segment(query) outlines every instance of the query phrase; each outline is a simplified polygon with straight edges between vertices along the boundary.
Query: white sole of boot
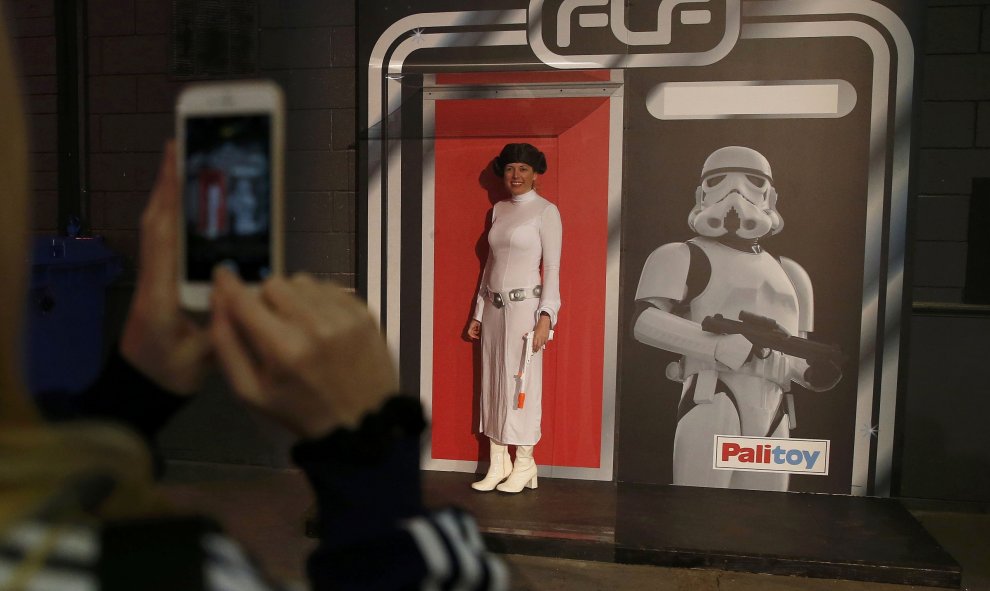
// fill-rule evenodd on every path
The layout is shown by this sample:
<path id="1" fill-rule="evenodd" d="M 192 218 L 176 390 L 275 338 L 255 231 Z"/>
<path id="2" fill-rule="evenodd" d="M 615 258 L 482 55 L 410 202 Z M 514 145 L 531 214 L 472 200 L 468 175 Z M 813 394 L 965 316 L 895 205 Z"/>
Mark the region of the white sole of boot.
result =
<path id="1" fill-rule="evenodd" d="M 537 475 L 534 474 L 530 480 L 524 482 L 521 486 L 515 487 L 505 486 L 509 483 L 505 482 L 496 486 L 496 490 L 502 492 L 515 494 L 521 492 L 524 488 L 535 489 L 538 487 Z"/>

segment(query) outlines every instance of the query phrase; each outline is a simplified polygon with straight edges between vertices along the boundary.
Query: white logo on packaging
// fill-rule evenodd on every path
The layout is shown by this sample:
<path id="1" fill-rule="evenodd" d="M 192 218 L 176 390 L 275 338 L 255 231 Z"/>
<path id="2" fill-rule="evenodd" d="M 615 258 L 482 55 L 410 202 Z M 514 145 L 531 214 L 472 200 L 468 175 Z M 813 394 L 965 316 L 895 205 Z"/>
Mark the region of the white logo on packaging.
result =
<path id="1" fill-rule="evenodd" d="M 830 441 L 824 440 L 777 438 L 764 438 L 716 435 L 715 440 L 713 463 L 714 469 L 821 475 L 828 475 Z"/>
<path id="2" fill-rule="evenodd" d="M 609 12 L 583 12 L 578 15 L 577 24 L 578 28 L 605 28 L 611 24 L 612 33 L 619 40 L 629 45 L 667 45 L 671 43 L 671 32 L 674 27 L 675 8 L 682 4 L 708 4 L 711 0 L 661 0 L 657 12 L 656 30 L 650 31 L 631 31 L 626 25 L 625 2 L 604 0 L 563 0 L 557 16 L 558 30 L 558 43 L 560 47 L 568 47 L 571 43 L 572 15 L 580 8 L 609 6 Z M 697 9 L 683 9 L 677 16 L 681 24 L 688 25 L 709 24 L 712 16 L 708 6 L 702 6 Z"/>
<path id="3" fill-rule="evenodd" d="M 531 46 L 542 61 L 556 68 L 616 68 L 697 66 L 715 63 L 727 55 L 738 39 L 741 26 L 741 0 L 659 0 L 655 13 L 632 29 L 625 0 L 562 0 L 554 13 L 551 0 L 530 0 L 528 12 L 529 22 L 528 33 Z M 721 31 L 721 37 L 712 39 L 713 45 L 706 48 L 687 49 L 679 47 L 679 40 L 690 38 L 687 30 L 714 27 Z M 609 34 L 616 41 L 626 46 L 624 50 L 616 47 L 611 53 L 599 53 L 598 42 L 604 41 Z M 583 43 L 576 39 L 580 31 L 602 30 L 607 32 L 585 34 Z M 591 39 L 594 47 L 581 47 Z M 554 47 L 574 53 L 560 54 Z M 629 51 L 638 47 L 646 52 Z M 545 2 L 550 4 L 544 13 Z"/>

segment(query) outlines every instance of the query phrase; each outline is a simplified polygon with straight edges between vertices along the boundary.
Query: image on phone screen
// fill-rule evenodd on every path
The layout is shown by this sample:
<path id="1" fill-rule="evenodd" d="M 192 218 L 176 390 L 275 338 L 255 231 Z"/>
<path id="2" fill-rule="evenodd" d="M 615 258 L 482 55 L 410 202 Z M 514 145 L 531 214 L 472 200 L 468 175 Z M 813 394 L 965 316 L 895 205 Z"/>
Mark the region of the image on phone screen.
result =
<path id="1" fill-rule="evenodd" d="M 246 281 L 261 281 L 271 273 L 271 165 L 270 143 L 271 121 L 268 115 L 238 115 L 234 116 L 190 116 L 185 123 L 186 149 L 183 184 L 186 243 L 186 281 L 209 281 L 214 266 L 222 263 L 231 267 Z"/>

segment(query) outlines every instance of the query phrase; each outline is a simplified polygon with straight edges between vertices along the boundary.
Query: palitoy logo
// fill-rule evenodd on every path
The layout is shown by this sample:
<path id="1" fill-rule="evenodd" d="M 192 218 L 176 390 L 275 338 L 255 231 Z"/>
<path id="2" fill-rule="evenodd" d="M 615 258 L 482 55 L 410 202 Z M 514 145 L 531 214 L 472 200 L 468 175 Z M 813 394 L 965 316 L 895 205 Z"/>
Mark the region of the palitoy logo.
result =
<path id="1" fill-rule="evenodd" d="M 713 464 L 714 469 L 822 475 L 828 475 L 830 440 L 775 438 L 764 438 L 736 436 L 715 435 L 715 440 Z"/>

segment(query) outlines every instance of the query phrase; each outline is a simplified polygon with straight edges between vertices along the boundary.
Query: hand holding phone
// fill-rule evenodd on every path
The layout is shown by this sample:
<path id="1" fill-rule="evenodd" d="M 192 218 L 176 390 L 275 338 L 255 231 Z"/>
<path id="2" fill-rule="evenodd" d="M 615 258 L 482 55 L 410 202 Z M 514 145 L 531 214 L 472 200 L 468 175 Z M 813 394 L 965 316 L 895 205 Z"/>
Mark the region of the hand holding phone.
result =
<path id="1" fill-rule="evenodd" d="M 277 420 L 302 437 L 319 438 L 340 427 L 356 428 L 367 413 L 377 410 L 398 388 L 397 375 L 384 338 L 363 302 L 331 282 L 321 282 L 305 274 L 270 279 L 260 290 L 252 292 L 232 273 L 220 267 L 215 274 L 216 279 L 210 329 L 217 360 L 233 391 L 250 404 Z"/>
<path id="2" fill-rule="evenodd" d="M 182 199 L 179 239 L 179 290 L 182 307 L 199 311 L 208 309 L 213 268 L 221 264 L 232 268 L 248 285 L 257 285 L 269 276 L 282 274 L 282 224 L 284 128 L 284 99 L 278 86 L 268 80 L 200 83 L 189 86 L 179 96 L 176 109 L 176 134 L 178 141 L 178 170 Z"/>
<path id="3" fill-rule="evenodd" d="M 176 247 L 180 226 L 180 199 L 176 166 L 176 145 L 171 140 L 166 145 L 155 185 L 141 219 L 139 259 L 137 283 L 120 343 L 120 353 L 130 364 L 162 388 L 176 394 L 190 394 L 198 390 L 210 364 L 211 345 L 206 331 L 180 310 L 177 275 L 178 254 Z"/>

